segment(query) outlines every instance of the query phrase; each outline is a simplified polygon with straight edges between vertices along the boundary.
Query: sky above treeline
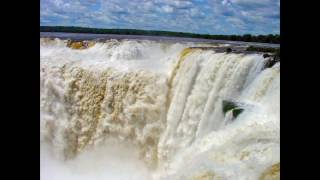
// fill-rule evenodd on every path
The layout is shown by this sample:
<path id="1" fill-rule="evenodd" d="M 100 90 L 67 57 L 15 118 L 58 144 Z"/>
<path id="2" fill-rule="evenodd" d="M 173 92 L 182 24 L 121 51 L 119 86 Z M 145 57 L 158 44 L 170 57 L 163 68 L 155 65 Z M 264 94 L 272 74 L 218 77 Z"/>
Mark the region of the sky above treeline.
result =
<path id="1" fill-rule="evenodd" d="M 279 34 L 280 30 L 280 0 L 40 0 L 40 26 L 73 26 L 99 28 L 141 29 L 148 30 L 159 30 L 208 34 Z"/>

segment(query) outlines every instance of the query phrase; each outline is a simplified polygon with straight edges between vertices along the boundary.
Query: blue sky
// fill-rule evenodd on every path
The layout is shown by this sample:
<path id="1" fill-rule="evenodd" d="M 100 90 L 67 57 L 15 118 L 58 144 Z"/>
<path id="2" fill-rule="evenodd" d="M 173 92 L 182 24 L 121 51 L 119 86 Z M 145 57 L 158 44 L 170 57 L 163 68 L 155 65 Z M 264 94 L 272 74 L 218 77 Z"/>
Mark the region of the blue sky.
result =
<path id="1" fill-rule="evenodd" d="M 280 0 L 40 0 L 40 25 L 65 26 L 74 26 L 104 28 L 121 28 L 134 29 L 163 30 L 185 32 L 208 34 L 272 34 L 279 33 L 280 29 Z"/>

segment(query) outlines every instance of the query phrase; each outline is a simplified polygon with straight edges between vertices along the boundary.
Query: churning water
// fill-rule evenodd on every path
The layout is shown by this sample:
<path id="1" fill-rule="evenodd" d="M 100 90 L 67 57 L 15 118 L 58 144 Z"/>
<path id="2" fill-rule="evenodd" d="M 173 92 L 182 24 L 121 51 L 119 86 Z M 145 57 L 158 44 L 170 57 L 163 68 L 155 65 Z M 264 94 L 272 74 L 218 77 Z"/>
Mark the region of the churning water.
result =
<path id="1" fill-rule="evenodd" d="M 199 46 L 211 46 L 207 44 L 182 42 L 178 43 L 141 40 L 108 40 L 92 44 L 88 49 L 69 49 L 67 40 L 40 38 L 40 69 L 41 153 L 41 180 L 93 180 L 97 179 L 124 180 L 152 180 L 219 179 L 234 180 L 279 179 L 280 147 L 280 62 L 269 68 L 264 68 L 265 60 L 261 54 L 224 53 L 198 48 L 188 48 Z M 234 102 L 243 110 L 238 116 L 233 115 L 233 110 L 223 112 L 225 101 Z"/>

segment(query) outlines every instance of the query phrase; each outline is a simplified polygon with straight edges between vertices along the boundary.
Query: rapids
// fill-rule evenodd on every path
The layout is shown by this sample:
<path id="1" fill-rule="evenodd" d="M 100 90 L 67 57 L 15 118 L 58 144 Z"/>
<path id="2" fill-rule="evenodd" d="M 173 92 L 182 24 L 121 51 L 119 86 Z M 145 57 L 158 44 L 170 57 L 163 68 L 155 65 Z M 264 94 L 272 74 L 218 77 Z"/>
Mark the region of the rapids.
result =
<path id="1" fill-rule="evenodd" d="M 82 49 L 73 49 L 68 46 L 68 40 L 40 38 L 40 110 L 41 180 L 104 179 L 144 179 L 148 180 L 223 179 L 230 180 L 279 179 L 280 151 L 280 62 L 271 67 L 264 69 L 266 61 L 261 54 L 231 53 L 216 52 L 212 50 L 188 47 L 214 46 L 218 45 L 185 42 L 173 43 L 142 40 L 107 40 L 103 42 L 95 42 L 92 46 Z M 234 118 L 231 112 L 223 113 L 223 101 L 236 102 L 244 111 Z"/>

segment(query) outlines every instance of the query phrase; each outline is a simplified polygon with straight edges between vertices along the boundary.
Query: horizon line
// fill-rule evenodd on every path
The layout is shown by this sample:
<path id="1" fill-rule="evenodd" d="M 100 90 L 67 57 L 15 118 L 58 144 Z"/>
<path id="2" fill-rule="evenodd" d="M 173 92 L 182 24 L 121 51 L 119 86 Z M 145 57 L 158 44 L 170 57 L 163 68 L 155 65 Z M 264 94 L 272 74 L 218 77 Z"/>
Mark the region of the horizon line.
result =
<path id="1" fill-rule="evenodd" d="M 240 34 L 210 34 L 194 33 L 190 32 L 174 31 L 162 30 L 144 29 L 137 29 L 131 28 L 133 29 L 121 28 L 102 28 L 94 27 L 76 26 L 68 26 L 54 25 L 50 26 L 46 25 L 40 25 L 40 29 L 42 27 L 57 27 L 80 28 L 94 29 L 107 30 L 130 30 L 147 31 L 153 31 L 164 32 L 181 33 L 197 35 L 206 35 L 229 36 L 242 36 L 246 35 L 257 36 L 279 35 L 280 37 L 280 33 L 272 34 L 256 34 L 258 35 L 248 33 Z"/>

